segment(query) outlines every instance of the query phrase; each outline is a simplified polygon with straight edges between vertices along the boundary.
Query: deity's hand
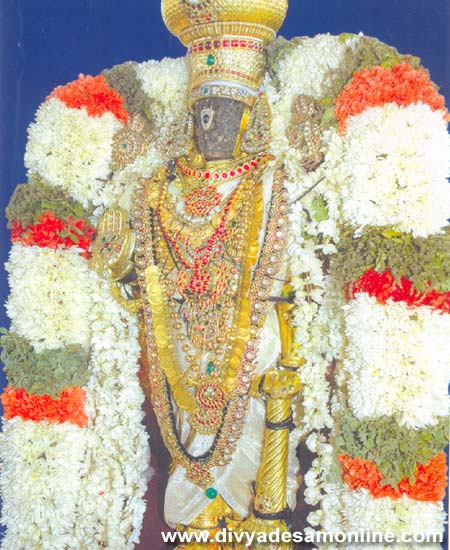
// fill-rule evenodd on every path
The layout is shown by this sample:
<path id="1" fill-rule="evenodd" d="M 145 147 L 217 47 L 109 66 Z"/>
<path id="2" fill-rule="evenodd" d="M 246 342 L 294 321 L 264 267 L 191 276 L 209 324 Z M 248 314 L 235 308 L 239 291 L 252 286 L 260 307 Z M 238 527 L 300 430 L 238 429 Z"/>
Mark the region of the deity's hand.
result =
<path id="1" fill-rule="evenodd" d="M 297 372 L 283 369 L 275 369 L 267 372 L 255 379 L 255 381 L 252 386 L 251 393 L 253 397 L 258 397 L 267 396 L 273 399 L 289 399 L 300 392 L 300 380 Z"/>
<path id="2" fill-rule="evenodd" d="M 135 244 L 135 234 L 130 228 L 128 216 L 127 212 L 123 209 L 118 207 L 113 207 L 106 210 L 101 217 L 98 229 L 97 237 L 93 245 L 91 263 L 92 268 L 100 274 L 108 276 L 111 280 L 116 281 L 124 279 L 134 267 L 132 260 Z"/>

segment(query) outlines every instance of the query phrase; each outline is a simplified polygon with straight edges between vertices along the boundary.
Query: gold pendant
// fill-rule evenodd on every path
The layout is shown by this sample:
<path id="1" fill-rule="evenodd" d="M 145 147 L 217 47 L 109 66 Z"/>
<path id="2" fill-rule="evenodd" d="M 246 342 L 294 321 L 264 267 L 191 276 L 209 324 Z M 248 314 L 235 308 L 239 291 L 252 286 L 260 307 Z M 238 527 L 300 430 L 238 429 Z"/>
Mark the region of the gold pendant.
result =
<path id="1" fill-rule="evenodd" d="M 227 398 L 227 394 L 217 379 L 217 377 L 206 375 L 202 375 L 196 383 L 196 402 L 194 411 L 188 421 L 192 428 L 199 433 L 208 435 L 216 433 L 219 428 L 222 421 L 222 413 L 224 409 Z"/>

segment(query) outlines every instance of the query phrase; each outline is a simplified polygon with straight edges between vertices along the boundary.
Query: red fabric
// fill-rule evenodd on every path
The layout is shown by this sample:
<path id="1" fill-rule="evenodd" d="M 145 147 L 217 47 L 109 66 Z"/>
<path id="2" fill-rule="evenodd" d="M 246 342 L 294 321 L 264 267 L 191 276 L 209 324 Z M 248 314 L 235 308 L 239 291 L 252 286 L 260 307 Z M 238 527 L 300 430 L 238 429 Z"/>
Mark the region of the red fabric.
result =
<path id="1" fill-rule="evenodd" d="M 167 484 L 170 458 L 163 442 L 155 415 L 147 399 L 144 408 L 146 414 L 145 421 L 147 429 L 150 435 L 151 457 L 151 465 L 154 470 L 154 474 L 148 485 L 145 497 L 147 503 L 147 507 L 144 516 L 140 540 L 140 544 L 136 545 L 136 550 L 168 550 L 169 546 L 164 544 L 161 537 L 161 532 L 170 530 L 164 520 L 164 504 L 165 488 Z"/>

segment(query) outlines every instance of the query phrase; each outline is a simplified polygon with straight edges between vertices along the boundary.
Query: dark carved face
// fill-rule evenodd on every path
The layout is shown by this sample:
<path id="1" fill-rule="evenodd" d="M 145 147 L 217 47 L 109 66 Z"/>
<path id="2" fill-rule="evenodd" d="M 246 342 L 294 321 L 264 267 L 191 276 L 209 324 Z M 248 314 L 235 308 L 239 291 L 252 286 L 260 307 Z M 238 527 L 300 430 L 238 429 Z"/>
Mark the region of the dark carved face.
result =
<path id="1" fill-rule="evenodd" d="M 243 103 L 231 99 L 221 98 L 207 98 L 196 101 L 193 107 L 194 123 L 194 139 L 197 149 L 203 156 L 208 161 L 231 159 L 235 148 L 241 122 L 245 107 Z"/>

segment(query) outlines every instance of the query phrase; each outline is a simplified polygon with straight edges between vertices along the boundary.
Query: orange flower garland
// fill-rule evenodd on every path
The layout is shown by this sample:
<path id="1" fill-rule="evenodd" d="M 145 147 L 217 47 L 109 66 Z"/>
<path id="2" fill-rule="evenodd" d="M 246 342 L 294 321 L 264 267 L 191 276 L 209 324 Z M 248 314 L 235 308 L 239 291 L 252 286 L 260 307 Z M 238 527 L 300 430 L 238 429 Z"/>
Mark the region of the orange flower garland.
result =
<path id="1" fill-rule="evenodd" d="M 415 289 L 411 281 L 403 277 L 396 281 L 390 270 L 380 273 L 376 272 L 372 267 L 356 281 L 348 285 L 347 290 L 347 299 L 354 298 L 357 293 L 364 292 L 376 298 L 379 303 L 385 304 L 389 298 L 396 302 L 404 302 L 409 306 L 429 306 L 435 309 L 443 312 L 450 313 L 450 292 L 440 293 L 433 289 L 425 293 L 420 292 Z"/>
<path id="2" fill-rule="evenodd" d="M 34 395 L 30 394 L 23 388 L 14 388 L 7 386 L 0 398 L 4 408 L 4 414 L 6 419 L 10 419 L 18 416 L 24 420 L 30 420 L 35 422 L 46 421 L 53 423 L 58 423 L 69 422 L 82 428 L 87 426 L 88 419 L 84 408 L 86 397 L 86 392 L 82 389 L 78 387 L 65 388 L 61 393 L 59 399 L 53 399 L 48 395 Z"/>
<path id="3" fill-rule="evenodd" d="M 19 242 L 27 246 L 47 247 L 52 249 L 63 248 L 65 249 L 76 246 L 86 251 L 80 255 L 85 257 L 89 257 L 89 250 L 95 231 L 82 219 L 76 220 L 69 216 L 66 220 L 59 219 L 52 212 L 47 212 L 38 216 L 38 223 L 24 228 L 19 220 L 13 221 L 11 239 L 14 242 Z"/>
<path id="4" fill-rule="evenodd" d="M 99 117 L 108 112 L 112 113 L 120 122 L 126 123 L 128 119 L 128 113 L 125 108 L 123 98 L 112 88 L 108 84 L 104 76 L 100 75 L 95 77 L 80 74 L 78 79 L 64 86 L 57 87 L 46 99 L 57 98 L 70 108 L 80 109 L 85 108 L 88 114 L 94 117 Z"/>
<path id="5" fill-rule="evenodd" d="M 378 469 L 375 463 L 358 458 L 353 458 L 345 454 L 337 456 L 341 466 L 343 478 L 351 490 L 364 489 L 368 490 L 374 498 L 389 497 L 393 499 L 397 499 L 405 495 L 412 499 L 419 501 L 436 502 L 444 499 L 447 482 L 447 476 L 446 457 L 445 453 L 441 453 L 432 458 L 426 465 L 418 464 L 413 484 L 406 478 L 402 479 L 396 487 L 389 485 L 381 485 L 384 476 Z"/>
<path id="6" fill-rule="evenodd" d="M 335 99 L 335 115 L 339 123 L 340 132 L 345 133 L 347 118 L 361 113 L 368 108 L 381 106 L 387 103 L 395 103 L 400 106 L 406 106 L 420 102 L 428 105 L 433 111 L 440 110 L 444 111 L 446 121 L 450 122 L 450 114 L 445 108 L 445 101 L 443 96 L 438 93 L 427 72 L 423 69 L 414 69 L 405 61 L 391 68 L 386 68 L 379 66 L 355 72 L 353 78 Z"/>

